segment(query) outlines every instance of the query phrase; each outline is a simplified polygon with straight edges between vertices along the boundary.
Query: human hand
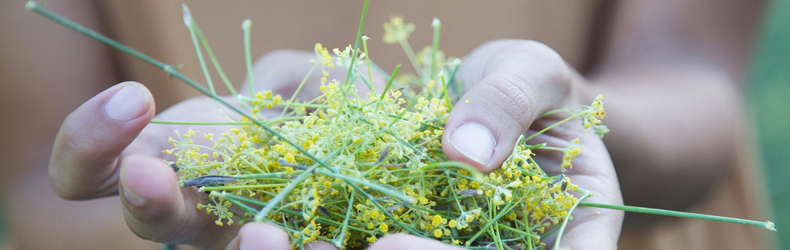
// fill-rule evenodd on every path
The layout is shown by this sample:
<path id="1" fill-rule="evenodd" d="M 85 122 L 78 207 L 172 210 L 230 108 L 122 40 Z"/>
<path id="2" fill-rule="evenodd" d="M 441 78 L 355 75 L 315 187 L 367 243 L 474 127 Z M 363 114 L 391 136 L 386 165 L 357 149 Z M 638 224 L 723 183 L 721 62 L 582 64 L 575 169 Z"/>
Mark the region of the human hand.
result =
<path id="1" fill-rule="evenodd" d="M 530 135 L 565 118 L 555 115 L 540 118 L 546 111 L 582 104 L 589 105 L 598 93 L 589 93 L 586 80 L 570 69 L 555 51 L 544 45 L 534 41 L 516 40 L 498 40 L 481 45 L 465 58 L 455 78 L 463 82 L 468 91 L 454 107 L 448 119 L 442 142 L 444 152 L 449 159 L 469 163 L 485 173 L 490 172 L 502 164 L 511 152 L 520 135 Z M 573 159 L 574 167 L 564 172 L 574 184 L 595 194 L 586 201 L 619 205 L 623 203 L 616 174 L 610 157 L 600 137 L 585 129 L 575 120 L 552 129 L 530 140 L 527 144 L 537 144 L 545 142 L 554 147 L 566 147 L 575 138 L 579 138 L 583 152 Z M 561 246 L 573 249 L 616 249 L 624 213 L 619 211 L 580 207 L 575 210 L 563 236 Z M 535 159 L 549 176 L 562 174 L 560 167 L 562 152 L 537 149 Z M 541 241 L 551 245 L 553 236 L 544 236 Z"/>
<path id="2" fill-rule="evenodd" d="M 457 80 L 463 82 L 468 91 L 454 107 L 446 123 L 442 143 L 444 152 L 450 160 L 466 162 L 484 173 L 490 172 L 500 166 L 511 153 L 520 135 L 532 134 L 565 118 L 558 115 L 539 117 L 547 111 L 575 105 L 589 104 L 597 93 L 585 93 L 585 80 L 570 70 L 557 53 L 544 45 L 533 41 L 511 40 L 498 40 L 482 45 L 465 58 L 456 76 Z M 623 203 L 615 171 L 607 150 L 600 137 L 577 123 L 572 122 L 560 125 L 530 140 L 529 144 L 546 143 L 550 146 L 565 147 L 578 137 L 584 152 L 573 159 L 575 167 L 564 172 L 574 184 L 596 194 L 587 201 L 619 205 Z M 580 207 L 573 211 L 573 219 L 569 222 L 560 245 L 574 249 L 616 249 L 623 219 L 623 212 Z M 404 249 L 460 249 L 437 241 L 404 234 L 394 234 L 380 239 L 369 248 L 375 250 Z M 562 152 L 541 150 L 534 158 L 549 176 L 563 174 L 561 167 Z M 556 233 L 542 236 L 541 241 L 552 247 Z"/>
<path id="3" fill-rule="evenodd" d="M 195 206 L 202 201 L 204 194 L 198 192 L 195 187 L 179 188 L 174 170 L 161 159 L 169 159 L 162 151 L 171 148 L 166 139 L 174 134 L 174 129 L 185 133 L 191 126 L 180 125 L 148 124 L 154 118 L 155 104 L 150 92 L 141 83 L 125 82 L 109 88 L 87 101 L 68 116 L 63 123 L 56 139 L 50 161 L 49 174 L 51 183 L 57 195 L 70 200 L 85 200 L 120 194 L 126 223 L 132 231 L 142 238 L 158 242 L 188 244 L 204 249 L 237 248 L 241 245 L 246 249 L 290 249 L 288 236 L 276 226 L 260 223 L 250 223 L 240 228 L 236 226 L 218 226 L 214 225 L 215 216 L 197 210 Z M 266 89 L 289 98 L 310 67 L 309 60 L 314 57 L 313 53 L 288 51 L 271 52 L 255 64 L 256 90 Z M 159 120 L 197 122 L 227 122 L 211 98 L 199 97 L 182 102 L 155 116 Z M 229 130 L 230 126 L 204 126 L 199 128 L 200 132 L 219 134 Z M 307 86 L 300 94 L 301 99 L 311 99 L 319 94 L 318 88 Z M 314 250 L 332 246 L 328 244 L 314 243 Z M 319 73 L 307 83 L 318 85 Z M 342 69 L 330 73 L 340 77 L 346 75 Z M 236 102 L 233 97 L 224 97 L 231 103 Z M 243 93 L 249 88 L 243 87 L 239 89 Z M 272 112 L 268 117 L 280 114 Z M 224 114 L 233 115 L 228 110 Z"/>

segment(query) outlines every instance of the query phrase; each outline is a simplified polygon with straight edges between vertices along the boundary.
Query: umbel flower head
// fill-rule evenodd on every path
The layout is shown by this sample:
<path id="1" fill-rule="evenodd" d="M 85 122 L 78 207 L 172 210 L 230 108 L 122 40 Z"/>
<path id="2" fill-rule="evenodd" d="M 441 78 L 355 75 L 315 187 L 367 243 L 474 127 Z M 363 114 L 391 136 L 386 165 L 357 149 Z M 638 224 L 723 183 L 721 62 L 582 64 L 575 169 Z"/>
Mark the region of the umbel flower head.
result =
<path id="1" fill-rule="evenodd" d="M 383 28 L 385 32 L 383 39 L 384 43 L 390 44 L 397 43 L 408 40 L 409 36 L 415 29 L 415 25 L 412 23 L 405 24 L 403 18 L 399 16 L 392 16 L 389 22 L 383 24 Z"/>
<path id="2" fill-rule="evenodd" d="M 337 65 L 343 67 L 350 67 L 352 56 L 356 57 L 355 61 L 354 66 L 358 66 L 362 65 L 362 61 L 366 54 L 358 50 L 354 50 L 350 44 L 341 52 L 337 47 L 333 51 L 336 56 Z"/>

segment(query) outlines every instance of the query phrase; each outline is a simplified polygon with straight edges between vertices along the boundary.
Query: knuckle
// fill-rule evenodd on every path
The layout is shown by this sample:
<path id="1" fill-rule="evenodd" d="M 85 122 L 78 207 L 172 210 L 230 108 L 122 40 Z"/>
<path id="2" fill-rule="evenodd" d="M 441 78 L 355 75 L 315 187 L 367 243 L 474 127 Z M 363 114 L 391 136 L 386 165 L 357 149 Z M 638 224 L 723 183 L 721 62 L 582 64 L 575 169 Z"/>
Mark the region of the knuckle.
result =
<path id="1" fill-rule="evenodd" d="M 509 51 L 501 61 L 513 65 L 521 65 L 531 71 L 537 81 L 531 84 L 541 85 L 539 86 L 553 92 L 550 93 L 563 97 L 570 95 L 573 76 L 572 71 L 568 65 L 558 53 L 545 44 L 531 40 L 511 40 L 504 51 Z M 517 71 L 524 69 L 516 69 Z"/>
<path id="2" fill-rule="evenodd" d="M 532 114 L 535 106 L 533 102 L 534 92 L 531 87 L 524 79 L 519 76 L 514 74 L 505 73 L 503 74 L 498 74 L 491 79 L 487 85 L 492 94 L 488 96 L 490 102 L 494 104 L 501 110 L 511 118 L 521 124 L 525 122 L 526 114 Z"/>

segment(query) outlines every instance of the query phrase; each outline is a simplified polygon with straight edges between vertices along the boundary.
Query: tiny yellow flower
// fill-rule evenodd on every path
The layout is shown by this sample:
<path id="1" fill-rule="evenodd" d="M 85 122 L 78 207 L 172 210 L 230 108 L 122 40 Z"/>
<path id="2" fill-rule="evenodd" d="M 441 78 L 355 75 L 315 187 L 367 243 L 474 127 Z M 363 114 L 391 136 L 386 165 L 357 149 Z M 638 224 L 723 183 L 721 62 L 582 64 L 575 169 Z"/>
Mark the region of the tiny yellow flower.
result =
<path id="1" fill-rule="evenodd" d="M 436 229 L 433 231 L 433 235 L 436 237 L 434 238 L 438 238 L 442 237 L 443 233 L 441 229 Z"/>

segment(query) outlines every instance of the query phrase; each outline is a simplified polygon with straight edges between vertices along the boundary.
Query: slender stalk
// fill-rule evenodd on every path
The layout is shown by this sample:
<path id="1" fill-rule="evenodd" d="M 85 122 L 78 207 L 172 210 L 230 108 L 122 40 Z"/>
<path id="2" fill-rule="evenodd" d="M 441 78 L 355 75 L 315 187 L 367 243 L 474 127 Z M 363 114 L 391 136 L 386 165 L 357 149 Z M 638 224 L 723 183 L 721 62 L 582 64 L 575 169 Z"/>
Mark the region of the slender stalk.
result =
<path id="1" fill-rule="evenodd" d="M 448 110 L 448 113 L 452 111 L 452 105 L 451 100 L 448 93 L 447 88 L 447 84 L 446 84 L 444 75 L 442 72 L 441 77 L 442 85 L 444 98 L 443 99 L 445 100 L 445 104 Z"/>
<path id="2" fill-rule="evenodd" d="M 661 215 L 687 218 L 708 220 L 715 221 L 755 226 L 767 229 L 772 231 L 776 231 L 774 223 L 770 221 L 758 221 L 743 219 L 720 216 L 699 214 L 695 213 L 684 212 L 661 209 L 639 207 L 624 205 L 615 205 L 586 202 L 580 202 L 581 206 L 602 208 L 609 209 L 620 210 L 630 212 Z"/>
<path id="3" fill-rule="evenodd" d="M 320 170 L 316 170 L 316 174 L 317 173 L 331 177 L 336 179 L 340 179 L 345 181 L 351 183 L 362 185 L 370 188 L 392 197 L 408 203 L 416 203 L 415 198 L 409 196 L 397 191 L 386 187 L 381 185 L 376 184 L 366 180 L 361 180 L 356 178 L 350 177 L 340 174 L 332 173 Z"/>
<path id="4" fill-rule="evenodd" d="M 244 202 L 258 206 L 265 206 L 272 202 L 264 202 L 250 199 L 230 194 L 224 192 L 212 191 L 209 196 L 219 197 L 230 200 L 236 200 L 242 202 Z M 342 225 L 337 222 L 321 218 L 317 218 L 316 221 L 327 224 L 338 226 Z M 289 209 L 280 209 L 280 207 L 275 206 L 280 211 L 294 215 L 301 215 L 300 213 Z M 361 232 L 369 234 L 374 233 L 364 229 L 349 225 L 348 228 Z"/>
<path id="5" fill-rule="evenodd" d="M 417 61 L 416 56 L 408 41 L 404 40 L 398 39 L 398 41 L 407 56 L 409 60 L 412 64 L 415 70 L 422 79 L 424 74 L 420 68 L 419 64 Z"/>
<path id="6" fill-rule="evenodd" d="M 242 22 L 242 27 L 244 39 L 245 61 L 247 72 L 248 83 L 250 99 L 254 97 L 254 87 L 253 89 L 254 81 L 253 74 L 252 61 L 250 41 L 250 32 L 252 23 L 250 19 L 247 19 Z"/>
<path id="7" fill-rule="evenodd" d="M 474 240 L 484 233 L 487 229 L 493 225 L 502 217 L 508 212 L 512 210 L 516 205 L 512 205 L 515 199 L 511 199 L 506 205 L 505 208 L 500 211 L 497 215 L 493 216 L 493 218 L 489 219 L 487 223 L 483 226 L 480 229 L 480 231 L 467 241 L 466 247 L 469 247 Z M 492 205 L 493 202 L 488 202 L 489 206 L 493 206 Z M 493 209 L 489 209 L 489 212 L 493 212 L 495 210 Z M 523 201 L 520 200 L 517 204 Z"/>
<path id="8" fill-rule="evenodd" d="M 237 91 L 231 82 L 226 75 L 220 64 L 216 58 L 207 40 L 204 36 L 202 32 L 196 22 L 192 22 L 193 27 L 194 26 L 197 36 L 200 41 L 210 60 L 215 67 L 215 69 L 219 75 L 226 87 L 228 89 L 232 96 L 237 96 Z"/>
<path id="9" fill-rule="evenodd" d="M 396 75 L 401 67 L 401 64 L 398 64 L 395 68 L 387 83 L 387 84 L 382 92 L 380 98 L 379 96 L 379 100 L 382 100 L 391 86 Z"/>
<path id="10" fill-rule="evenodd" d="M 555 127 L 581 115 L 582 113 L 580 112 L 566 118 L 565 119 L 551 125 L 531 135 L 525 139 L 524 140 L 525 143 L 536 136 L 545 132 Z"/>
<path id="11" fill-rule="evenodd" d="M 570 219 L 572 213 L 579 204 L 584 200 L 592 195 L 592 192 L 591 192 L 584 190 L 580 190 L 578 191 L 582 191 L 585 193 L 579 199 L 568 211 L 566 216 L 561 225 L 555 241 L 554 245 L 552 249 L 555 250 L 561 249 L 559 247 L 559 245 L 565 229 Z"/>
<path id="12" fill-rule="evenodd" d="M 275 178 L 279 178 L 286 175 L 288 173 L 282 172 L 277 172 L 279 173 L 275 173 L 255 174 L 248 174 L 231 176 L 239 179 L 262 179 Z"/>
<path id="13" fill-rule="evenodd" d="M 294 92 L 292 96 L 289 100 L 284 107 L 282 113 L 281 111 L 280 117 L 284 117 L 288 108 L 294 101 L 309 78 L 312 74 L 315 69 L 317 68 L 318 64 L 316 63 L 311 68 L 300 83 L 297 88 Z"/>
<path id="14" fill-rule="evenodd" d="M 439 42 L 440 36 L 441 24 L 438 18 L 434 18 L 431 25 L 434 29 L 433 41 L 432 46 L 432 58 L 430 68 L 430 79 L 431 77 L 432 79 L 435 74 L 437 60 L 437 56 L 436 58 Z M 446 87 L 445 89 L 445 94 L 446 92 Z"/>
<path id="15" fill-rule="evenodd" d="M 185 25 L 186 25 L 189 31 L 198 59 L 200 65 L 208 86 L 212 94 L 216 94 L 213 84 L 212 79 L 206 65 L 203 55 L 202 51 L 200 48 L 195 29 L 195 25 L 190 11 L 186 4 L 182 4 Z"/>
<path id="16" fill-rule="evenodd" d="M 279 187 L 283 187 L 287 185 L 283 183 L 279 183 L 281 184 L 266 184 L 252 185 L 230 186 L 217 186 L 207 187 L 209 186 L 198 188 L 199 192 L 209 191 L 220 190 L 228 190 L 249 189 L 262 188 Z"/>
<path id="17" fill-rule="evenodd" d="M 263 222 L 267 217 L 270 212 L 274 209 L 276 205 L 284 200 L 288 194 L 289 194 L 295 189 L 297 185 L 301 185 L 304 180 L 313 175 L 313 173 L 318 166 L 317 164 L 312 166 L 294 179 L 286 186 L 281 190 L 279 194 L 270 200 L 266 204 L 255 217 L 255 222 Z"/>
<path id="18" fill-rule="evenodd" d="M 461 162 L 453 162 L 449 161 L 447 162 L 442 162 L 425 165 L 419 168 L 420 171 L 426 171 L 430 169 L 437 168 L 454 167 L 465 170 L 470 174 L 473 180 L 481 180 L 484 175 L 475 168 L 468 164 Z"/>
<path id="19" fill-rule="evenodd" d="M 348 206 L 347 209 L 344 221 L 343 222 L 341 229 L 340 234 L 337 240 L 332 242 L 335 247 L 342 248 L 346 235 L 346 229 L 350 220 L 351 213 L 352 209 L 353 206 Z M 355 190 L 351 189 L 351 194 L 349 200 L 352 201 L 355 199 Z M 353 202 L 349 202 L 350 205 Z"/>
<path id="20" fill-rule="evenodd" d="M 356 58 L 356 51 L 358 51 L 359 43 L 361 39 L 365 21 L 366 19 L 369 2 L 369 0 L 365 0 L 363 8 L 363 11 L 360 22 L 357 35 L 355 40 L 355 44 L 351 53 L 351 59 L 348 71 L 346 77 L 344 81 L 344 85 L 348 84 L 350 78 L 351 78 Z"/>
<path id="21" fill-rule="evenodd" d="M 179 125 L 251 125 L 255 123 L 249 122 L 189 122 L 167 121 L 163 121 L 153 120 L 148 123 L 154 124 L 158 124 Z"/>
<path id="22" fill-rule="evenodd" d="M 362 39 L 364 51 L 366 58 L 366 64 L 368 76 L 368 86 L 371 92 L 375 97 L 376 93 L 372 85 L 372 76 L 370 68 L 370 55 L 368 51 L 367 43 L 368 37 L 364 36 Z"/>

